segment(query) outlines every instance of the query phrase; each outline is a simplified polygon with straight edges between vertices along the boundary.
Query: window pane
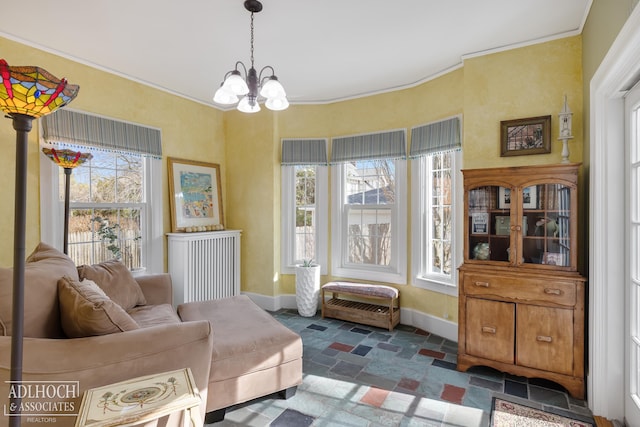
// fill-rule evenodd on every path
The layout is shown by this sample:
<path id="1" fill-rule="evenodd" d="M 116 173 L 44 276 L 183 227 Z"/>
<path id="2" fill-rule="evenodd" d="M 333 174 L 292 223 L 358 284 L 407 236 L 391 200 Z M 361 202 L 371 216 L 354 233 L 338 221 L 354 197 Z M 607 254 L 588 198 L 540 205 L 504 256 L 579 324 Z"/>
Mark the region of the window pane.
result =
<path id="1" fill-rule="evenodd" d="M 69 234 L 69 255 L 77 265 L 97 263 L 118 257 L 128 268 L 136 268 L 141 266 L 141 209 L 127 209 L 70 209 Z"/>
<path id="2" fill-rule="evenodd" d="M 295 208 L 296 212 L 295 249 L 295 257 L 296 261 L 316 259 L 315 248 L 316 224 L 315 216 L 316 210 L 315 200 L 316 186 L 316 166 L 296 166 L 295 169 L 296 180 L 295 184 L 296 192 L 296 204 Z"/>
<path id="3" fill-rule="evenodd" d="M 391 208 L 371 209 L 364 209 L 352 207 L 348 212 L 348 254 L 347 258 L 349 263 L 389 266 L 391 261 Z"/>
<path id="4" fill-rule="evenodd" d="M 426 176 L 429 183 L 424 200 L 426 201 L 425 212 L 426 247 L 424 249 L 424 274 L 437 274 L 452 275 L 452 242 L 453 232 L 452 215 L 453 209 L 452 204 L 453 198 L 452 163 L 453 153 L 447 152 L 432 155 L 425 158 Z"/>
<path id="5" fill-rule="evenodd" d="M 351 204 L 391 204 L 395 202 L 395 166 L 393 160 L 369 160 L 365 161 L 358 161 L 345 164 L 346 172 L 345 193 L 347 198 L 346 203 Z"/>
<path id="6" fill-rule="evenodd" d="M 116 183 L 116 194 L 117 202 L 139 203 L 143 198 L 143 162 L 141 157 L 130 155 L 117 155 L 117 163 L 118 167 L 116 171 L 117 180 Z"/>
<path id="7" fill-rule="evenodd" d="M 72 170 L 70 177 L 70 187 L 69 200 L 77 202 L 90 202 L 90 186 L 89 169 L 87 168 L 79 167 Z M 64 200 L 65 190 L 65 179 L 66 179 L 63 168 L 59 168 L 59 197 L 61 201 Z"/>

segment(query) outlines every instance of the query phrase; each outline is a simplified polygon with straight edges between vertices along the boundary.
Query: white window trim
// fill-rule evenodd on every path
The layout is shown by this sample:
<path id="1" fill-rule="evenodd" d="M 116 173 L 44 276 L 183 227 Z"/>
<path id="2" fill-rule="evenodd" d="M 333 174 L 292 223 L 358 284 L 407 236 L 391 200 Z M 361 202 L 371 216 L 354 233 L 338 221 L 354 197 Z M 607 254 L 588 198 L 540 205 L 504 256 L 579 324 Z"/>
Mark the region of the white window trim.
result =
<path id="1" fill-rule="evenodd" d="M 462 161 L 461 151 L 456 151 L 453 156 L 452 173 L 453 184 L 452 189 L 453 193 L 452 220 L 452 243 L 453 247 L 452 270 L 451 276 L 428 274 L 424 274 L 423 269 L 424 251 L 428 250 L 426 246 L 426 238 L 429 233 L 425 219 L 427 202 L 430 198 L 430 189 L 425 188 L 431 183 L 427 178 L 427 169 L 424 165 L 424 158 L 415 159 L 411 161 L 412 203 L 411 217 L 412 221 L 412 240 L 411 244 L 412 254 L 412 285 L 421 288 L 452 296 L 458 296 L 458 272 L 457 267 L 461 262 L 462 258 L 463 236 L 463 195 L 461 165 Z"/>
<path id="2" fill-rule="evenodd" d="M 296 262 L 295 255 L 295 195 L 295 166 L 281 166 L 281 274 L 294 274 Z M 316 187 L 315 191 L 316 201 L 316 225 L 315 248 L 316 258 L 314 262 L 320 265 L 322 275 L 328 275 L 328 240 L 328 166 L 316 165 Z"/>
<path id="3" fill-rule="evenodd" d="M 148 240 L 148 245 L 145 249 L 146 258 L 142 260 L 145 267 L 143 274 L 156 274 L 164 272 L 164 247 L 162 185 L 162 160 L 147 157 L 142 159 L 145 163 L 145 194 L 149 195 L 149 204 L 143 223 Z M 64 203 L 59 202 L 59 167 L 40 151 L 40 241 L 62 250 L 63 244 Z"/>
<path id="4" fill-rule="evenodd" d="M 345 167 L 341 164 L 332 166 L 332 276 L 371 281 L 405 285 L 407 281 L 407 180 L 406 160 L 396 160 L 395 174 L 396 190 L 396 203 L 394 204 L 392 216 L 397 219 L 392 225 L 392 259 L 390 267 L 364 266 L 357 266 L 345 265 L 343 257 L 347 250 L 347 222 L 344 217 L 344 179 Z"/>

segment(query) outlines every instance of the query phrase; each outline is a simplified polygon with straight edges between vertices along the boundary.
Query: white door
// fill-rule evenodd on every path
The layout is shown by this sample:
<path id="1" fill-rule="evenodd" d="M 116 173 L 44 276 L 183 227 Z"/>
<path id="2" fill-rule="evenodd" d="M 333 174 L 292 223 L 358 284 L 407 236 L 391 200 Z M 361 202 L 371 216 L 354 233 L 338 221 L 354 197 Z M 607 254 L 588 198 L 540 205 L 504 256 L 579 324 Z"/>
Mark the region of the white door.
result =
<path id="1" fill-rule="evenodd" d="M 629 186 L 625 190 L 625 218 L 627 231 L 625 245 L 625 281 L 627 308 L 626 316 L 625 381 L 625 419 L 628 426 L 640 426 L 640 276 L 640 84 L 636 84 L 634 88 L 627 95 L 625 101 L 626 132 L 625 143 L 626 182 Z"/>

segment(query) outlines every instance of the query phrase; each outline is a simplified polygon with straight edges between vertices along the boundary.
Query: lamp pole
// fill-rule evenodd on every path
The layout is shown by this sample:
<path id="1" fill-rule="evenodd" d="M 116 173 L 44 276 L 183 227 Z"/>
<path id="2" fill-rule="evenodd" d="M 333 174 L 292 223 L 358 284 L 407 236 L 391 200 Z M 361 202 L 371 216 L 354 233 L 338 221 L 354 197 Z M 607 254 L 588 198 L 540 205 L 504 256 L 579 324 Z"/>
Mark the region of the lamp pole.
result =
<path id="1" fill-rule="evenodd" d="M 22 382 L 22 376 L 24 313 L 24 287 L 25 253 L 27 172 L 28 135 L 32 127 L 33 117 L 22 114 L 10 114 L 13 121 L 13 126 L 16 132 L 15 197 L 14 232 L 13 294 L 12 305 L 11 369 L 10 381 L 12 386 Z M 12 393 L 10 399 L 10 407 L 15 408 L 9 421 L 10 427 L 19 427 L 21 423 L 20 410 L 21 398 L 19 393 Z"/>
<path id="2" fill-rule="evenodd" d="M 17 427 L 21 426 L 22 400 L 21 390 L 23 358 L 24 314 L 25 293 L 24 289 L 25 275 L 25 249 L 27 182 L 28 134 L 31 130 L 33 119 L 46 115 L 68 104 L 77 96 L 79 86 L 67 84 L 66 79 L 59 79 L 40 67 L 26 66 L 10 67 L 4 59 L 0 59 L 0 108 L 12 121 L 16 135 L 15 200 L 14 207 L 14 238 L 11 341 L 11 362 L 9 403 L 9 426 Z"/>
<path id="3" fill-rule="evenodd" d="M 68 168 L 64 167 L 65 181 L 65 189 L 64 212 L 64 231 L 63 250 L 64 254 L 68 254 L 68 239 L 69 217 L 69 202 L 70 194 L 69 196 L 70 188 L 70 177 L 72 172 L 72 168 Z"/>

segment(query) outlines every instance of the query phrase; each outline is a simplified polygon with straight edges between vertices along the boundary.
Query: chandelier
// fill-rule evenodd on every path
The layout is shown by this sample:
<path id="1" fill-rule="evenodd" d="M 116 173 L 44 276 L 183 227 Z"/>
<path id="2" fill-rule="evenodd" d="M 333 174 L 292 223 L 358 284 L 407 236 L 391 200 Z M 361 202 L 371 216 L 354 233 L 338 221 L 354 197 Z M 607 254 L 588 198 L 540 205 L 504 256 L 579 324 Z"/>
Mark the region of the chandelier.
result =
<path id="1" fill-rule="evenodd" d="M 277 111 L 286 109 L 289 105 L 284 88 L 277 79 L 273 66 L 264 66 L 259 74 L 254 67 L 254 13 L 260 12 L 263 6 L 259 0 L 246 0 L 243 7 L 251 13 L 250 35 L 250 54 L 251 66 L 248 71 L 245 65 L 240 61 L 236 62 L 235 69 L 226 73 L 223 82 L 216 92 L 213 99 L 217 104 L 230 105 L 238 102 L 237 109 L 246 113 L 254 113 L 260 111 L 259 101 L 266 98 L 265 105 L 268 109 Z M 240 74 L 242 69 L 244 75 Z"/>

